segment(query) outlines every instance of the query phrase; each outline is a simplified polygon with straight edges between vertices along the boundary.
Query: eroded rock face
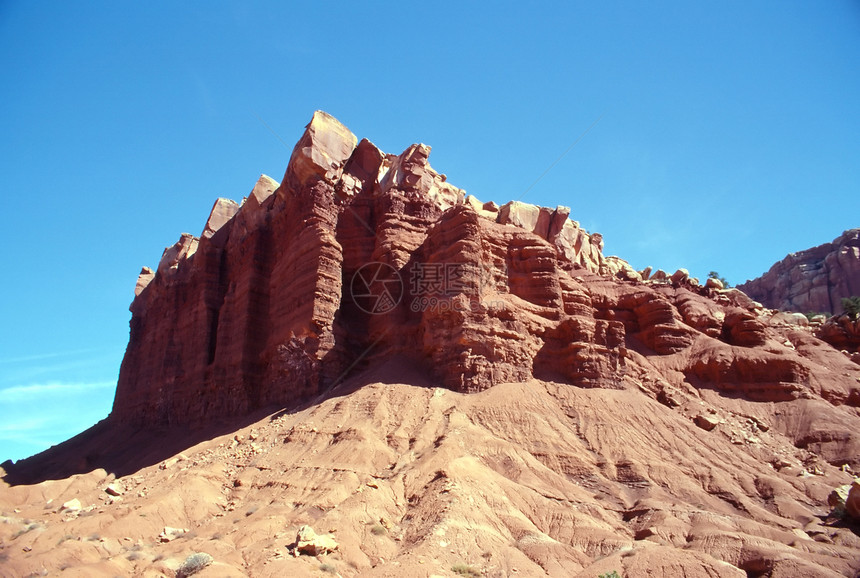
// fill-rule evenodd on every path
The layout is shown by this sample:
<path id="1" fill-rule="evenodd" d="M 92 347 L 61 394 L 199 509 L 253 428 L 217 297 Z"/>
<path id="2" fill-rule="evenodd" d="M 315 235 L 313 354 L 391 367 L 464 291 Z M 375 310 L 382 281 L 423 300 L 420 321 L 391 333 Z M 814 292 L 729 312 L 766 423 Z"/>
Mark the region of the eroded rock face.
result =
<path id="1" fill-rule="evenodd" d="M 860 353 L 860 319 L 853 319 L 847 315 L 833 316 L 825 321 L 817 331 L 818 336 L 838 349 L 851 353 L 851 352 Z"/>
<path id="2" fill-rule="evenodd" d="M 860 568 L 860 538 L 825 503 L 832 489 L 841 487 L 841 512 L 858 516 L 860 486 L 848 486 L 860 465 L 860 367 L 849 354 L 860 325 L 846 316 L 806 325 L 795 315 L 773 314 L 739 290 L 699 283 L 684 270 L 636 272 L 620 258 L 602 256 L 602 239 L 569 220 L 570 209 L 484 203 L 466 195 L 429 166 L 429 147 L 415 144 L 400 156 L 387 155 L 325 114 L 317 113 L 297 146 L 282 183 L 262 175 L 242 204 L 217 200 L 200 238 L 186 235 L 166 251 L 157 271 L 144 267 L 136 286 L 130 338 L 112 416 L 87 432 L 23 463 L 1 465 L 19 484 L 50 478 L 57 472 L 88 472 L 59 483 L 0 487 L 0 543 L 14 544 L 4 562 L 12 576 L 61 571 L 71 565 L 109 575 L 172 574 L 190 549 L 218 547 L 216 564 L 221 574 L 302 576 L 320 572 L 320 556 L 337 549 L 339 566 L 369 576 L 396 567 L 398 576 L 426 575 L 467 561 L 488 576 L 510 567 L 523 576 L 564 575 L 793 576 L 854 576 Z M 298 530 L 292 557 L 279 554 L 259 537 Z M 96 527 L 103 537 L 84 548 L 67 535 L 88 535 Z M 126 556 L 123 543 L 143 545 L 139 556 Z M 245 415 L 261 407 L 285 411 Z"/>
<path id="3" fill-rule="evenodd" d="M 823 312 L 837 314 L 842 312 L 841 298 L 860 295 L 860 229 L 850 229 L 832 242 L 790 255 L 774 265 L 762 276 L 737 287 L 769 308 L 807 313 L 812 312 Z"/>
<path id="4" fill-rule="evenodd" d="M 555 319 L 562 300 L 556 271 L 561 257 L 569 266 L 599 271 L 602 261 L 599 236 L 589 235 L 568 218 L 569 208 L 552 210 L 519 203 L 499 208 L 492 203 L 480 204 L 480 221 L 473 202 L 429 165 L 429 146 L 413 145 L 399 156 L 384 154 L 367 139 L 360 141 L 331 115 L 317 111 L 296 146 L 281 185 L 263 174 L 241 206 L 224 198 L 215 203 L 200 238 L 186 234 L 165 251 L 156 273 L 144 268 L 136 288 L 130 340 L 123 364 L 113 414 L 115 418 L 150 423 L 195 422 L 209 416 L 243 413 L 268 404 L 289 404 L 312 397 L 344 376 L 362 350 L 374 343 L 439 363 L 437 374 L 452 388 L 474 391 L 502 381 L 525 379 L 531 375 L 531 360 L 541 345 L 533 326 L 516 320 L 518 309 L 511 305 L 481 306 L 482 295 L 473 291 L 486 271 L 502 265 L 496 288 L 535 302 L 545 316 Z M 443 275 L 444 287 L 429 285 L 414 295 L 438 304 L 429 307 L 398 296 L 385 316 L 365 309 L 343 290 L 367 263 L 382 263 L 404 284 L 421 268 L 429 275 Z M 456 312 L 454 291 L 470 310 Z M 453 333 L 464 333 L 458 344 L 447 343 Z M 522 216 L 533 213 L 541 218 L 532 223 Z M 541 283 L 531 280 L 540 267 Z M 456 290 L 453 276 L 462 277 Z"/>
<path id="5" fill-rule="evenodd" d="M 514 201 L 500 207 L 467 196 L 429 165 L 430 147 L 415 144 L 398 156 L 383 153 L 367 139 L 360 141 L 329 114 L 316 113 L 296 146 L 281 184 L 262 176 L 241 206 L 226 200 L 216 201 L 201 238 L 185 235 L 165 253 L 157 272 L 143 270 L 132 306 L 131 337 L 123 364 L 111 419 L 134 423 L 198 423 L 216 416 L 239 415 L 270 405 L 292 407 L 323 393 L 372 364 L 394 358 L 407 360 L 438 383 L 458 392 L 478 392 L 499 384 L 540 378 L 581 387 L 616 389 L 639 387 L 667 406 L 682 391 L 710 390 L 757 401 L 788 402 L 819 399 L 823 408 L 860 403 L 860 367 L 808 333 L 794 335 L 796 324 L 769 324 L 760 305 L 738 290 L 700 284 L 685 271 L 641 275 L 618 257 L 604 258 L 602 237 L 582 231 L 567 207 L 545 208 Z M 828 459 L 839 460 L 839 452 L 857 446 L 857 434 L 845 434 L 835 446 L 827 436 L 830 409 L 818 409 L 817 418 L 783 428 L 800 443 L 815 444 Z"/>

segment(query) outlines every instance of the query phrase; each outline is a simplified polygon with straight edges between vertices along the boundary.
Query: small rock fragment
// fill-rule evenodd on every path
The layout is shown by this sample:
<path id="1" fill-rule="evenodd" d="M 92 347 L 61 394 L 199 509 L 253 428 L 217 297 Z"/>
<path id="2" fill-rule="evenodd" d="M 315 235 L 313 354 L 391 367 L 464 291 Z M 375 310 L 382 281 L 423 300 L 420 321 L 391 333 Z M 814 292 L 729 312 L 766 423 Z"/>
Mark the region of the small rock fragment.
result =
<path id="1" fill-rule="evenodd" d="M 714 416 L 709 416 L 702 414 L 698 414 L 694 419 L 695 424 L 699 427 L 707 431 L 713 430 L 719 423 L 718 419 Z"/>
<path id="2" fill-rule="evenodd" d="M 175 539 L 179 538 L 188 533 L 189 529 L 184 529 L 169 527 L 165 527 L 161 534 L 159 536 L 159 541 L 165 543 L 169 542 Z"/>
<path id="3" fill-rule="evenodd" d="M 676 285 L 684 283 L 689 280 L 689 271 L 683 268 L 679 268 L 676 272 L 672 274 L 671 279 L 672 283 Z"/>
<path id="4" fill-rule="evenodd" d="M 724 288 L 723 282 L 719 279 L 713 278 L 707 278 L 705 287 L 711 289 L 716 289 L 720 290 Z"/>
<path id="5" fill-rule="evenodd" d="M 159 469 L 164 470 L 170 468 L 176 464 L 180 460 L 176 457 L 173 457 L 164 461 L 160 464 L 159 465 Z"/>
<path id="6" fill-rule="evenodd" d="M 82 508 L 81 502 L 76 498 L 68 501 L 62 504 L 60 511 L 77 512 L 81 510 Z"/>

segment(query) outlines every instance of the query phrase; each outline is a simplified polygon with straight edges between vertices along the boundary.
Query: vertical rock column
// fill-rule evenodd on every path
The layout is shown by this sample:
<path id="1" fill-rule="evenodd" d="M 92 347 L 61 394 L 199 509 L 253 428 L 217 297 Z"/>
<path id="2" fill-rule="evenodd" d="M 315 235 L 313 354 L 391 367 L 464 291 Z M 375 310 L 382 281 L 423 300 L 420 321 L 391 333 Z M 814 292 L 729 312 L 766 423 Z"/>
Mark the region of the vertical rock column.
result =
<path id="1" fill-rule="evenodd" d="M 258 404 L 282 403 L 317 393 L 320 387 L 320 361 L 335 347 L 334 320 L 341 303 L 343 250 L 336 237 L 338 210 L 335 188 L 357 144 L 356 136 L 330 115 L 317 111 L 295 148 L 281 186 L 275 194 L 270 244 L 272 264 L 268 287 L 269 299 L 268 313 L 265 321 L 269 327 L 265 349 L 260 358 L 265 367 L 261 375 Z"/>

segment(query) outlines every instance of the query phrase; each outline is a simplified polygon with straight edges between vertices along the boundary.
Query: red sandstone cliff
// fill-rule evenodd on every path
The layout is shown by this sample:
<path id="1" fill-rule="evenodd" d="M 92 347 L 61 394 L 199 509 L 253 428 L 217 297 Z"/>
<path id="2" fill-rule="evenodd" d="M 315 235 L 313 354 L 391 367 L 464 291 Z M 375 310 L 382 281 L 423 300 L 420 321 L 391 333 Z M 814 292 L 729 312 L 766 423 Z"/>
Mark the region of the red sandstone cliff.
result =
<path id="1" fill-rule="evenodd" d="M 803 316 L 767 310 L 743 293 L 709 281 L 703 288 L 683 270 L 640 274 L 618 257 L 603 257 L 601 237 L 582 230 L 563 207 L 483 203 L 452 186 L 428 164 L 429 147 L 414 144 L 399 156 L 385 154 L 324 113 L 316 113 L 296 147 L 281 184 L 262 176 L 242 204 L 218 199 L 199 239 L 187 234 L 165 251 L 157 270 L 142 270 L 132 306 L 131 334 L 110 419 L 59 446 L 10 467 L 0 491 L 0 560 L 12 575 L 67 571 L 86 576 L 175 575 L 183 562 L 206 552 L 212 563 L 200 576 L 298 576 L 319 574 L 324 564 L 345 576 L 446 575 L 466 567 L 469 574 L 591 577 L 618 569 L 625 576 L 857 576 L 859 533 L 828 501 L 831 489 L 850 483 L 860 464 L 860 354 L 847 355 L 818 338 Z M 288 555 L 288 541 L 306 524 L 335 533 L 340 550 L 317 557 Z M 857 348 L 860 323 L 841 316 L 818 328 L 818 334 L 848 352 Z"/>
<path id="2" fill-rule="evenodd" d="M 398 156 L 383 153 L 367 140 L 360 141 L 333 117 L 317 111 L 294 150 L 281 185 L 263 175 L 242 205 L 221 198 L 216 202 L 200 239 L 187 234 L 165 251 L 157 270 L 143 269 L 132 306 L 131 337 L 120 375 L 113 418 L 141 422 L 196 422 L 208 416 L 233 415 L 271 404 L 293 404 L 331 386 L 366 357 L 396 351 L 437 363 L 438 375 L 453 388 L 472 390 L 528 376 L 538 342 L 516 322 L 501 319 L 480 303 L 482 296 L 473 291 L 482 267 L 500 267 L 492 281 L 502 289 L 550 308 L 561 306 L 558 263 L 598 272 L 603 265 L 600 235 L 589 235 L 568 218 L 569 208 L 547 209 L 515 202 L 500 208 L 469 198 L 429 166 L 427 145 L 414 145 Z M 404 286 L 423 266 L 429 274 L 463 277 L 457 293 L 479 309 L 460 322 L 462 313 L 412 304 L 417 296 L 455 303 L 451 287 L 402 296 L 387 315 L 375 315 L 353 299 L 349 285 L 359 269 L 372 262 L 384 265 Z M 446 325 L 464 332 L 460 345 L 447 343 L 451 336 L 438 330 Z M 537 284 L 529 277 L 535 267 L 545 268 Z M 510 358 L 500 358 L 499 351 L 518 351 Z"/>
<path id="3" fill-rule="evenodd" d="M 551 209 L 515 202 L 500 207 L 468 197 L 428 165 L 429 147 L 415 144 L 398 156 L 383 153 L 367 140 L 360 141 L 333 117 L 318 111 L 296 146 L 281 184 L 262 176 L 242 205 L 219 198 L 199 239 L 186 234 L 165 252 L 156 272 L 143 269 L 132 306 L 131 337 L 123 364 L 111 419 L 131 423 L 195 424 L 212 417 L 242 414 L 267 405 L 294 406 L 319 394 L 371 363 L 394 357 L 406 359 L 452 390 L 473 393 L 503 382 L 522 382 L 538 376 L 584 387 L 623 388 L 634 384 L 662 397 L 673 388 L 707 387 L 761 401 L 824 399 L 835 405 L 860 403 L 859 367 L 843 355 L 823 364 L 817 352 L 828 346 L 808 334 L 770 326 L 767 315 L 741 291 L 704 287 L 680 272 L 668 279 L 631 279 L 623 260 L 603 258 L 601 236 L 584 232 L 563 207 Z M 855 461 L 860 453 L 856 434 L 830 443 L 829 459 Z"/>
<path id="4" fill-rule="evenodd" d="M 789 255 L 771 267 L 769 271 L 760 277 L 742 284 L 737 287 L 769 308 L 794 311 L 803 313 L 818 312 L 837 314 L 842 312 L 841 298 L 860 295 L 860 229 L 853 229 L 845 232 L 832 242 Z"/>

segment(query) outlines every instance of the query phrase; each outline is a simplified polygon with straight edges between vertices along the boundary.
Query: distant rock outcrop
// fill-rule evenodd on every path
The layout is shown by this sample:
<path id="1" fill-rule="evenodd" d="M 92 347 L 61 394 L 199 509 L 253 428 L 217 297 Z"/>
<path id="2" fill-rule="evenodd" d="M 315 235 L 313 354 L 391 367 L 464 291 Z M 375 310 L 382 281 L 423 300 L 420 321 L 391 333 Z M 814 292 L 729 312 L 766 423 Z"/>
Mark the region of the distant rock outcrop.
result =
<path id="1" fill-rule="evenodd" d="M 842 312 L 841 299 L 860 294 L 860 229 L 850 229 L 832 242 L 789 255 L 781 261 L 773 265 L 769 271 L 757 279 L 738 285 L 739 289 L 769 308 L 807 313 L 812 312 L 822 312 L 837 314 Z"/>

